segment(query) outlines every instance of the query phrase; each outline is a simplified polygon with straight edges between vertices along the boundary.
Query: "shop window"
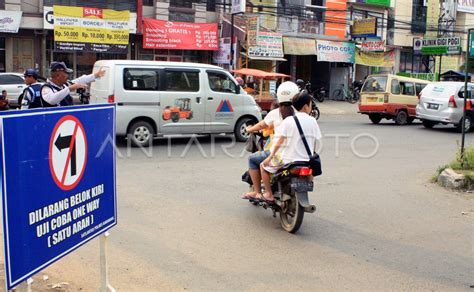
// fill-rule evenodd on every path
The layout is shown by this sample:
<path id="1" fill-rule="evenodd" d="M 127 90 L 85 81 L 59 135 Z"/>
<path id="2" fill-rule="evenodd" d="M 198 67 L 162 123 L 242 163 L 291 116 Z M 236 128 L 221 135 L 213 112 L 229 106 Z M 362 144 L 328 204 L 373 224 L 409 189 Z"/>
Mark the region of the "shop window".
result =
<path id="1" fill-rule="evenodd" d="M 427 8 L 424 4 L 424 0 L 413 0 L 412 16 L 411 31 L 413 33 L 426 33 Z"/>
<path id="2" fill-rule="evenodd" d="M 189 0 L 170 0 L 169 2 L 171 7 L 188 8 L 192 8 L 192 5 L 193 1 Z"/>
<path id="3" fill-rule="evenodd" d="M 208 78 L 210 87 L 212 91 L 219 92 L 237 93 L 237 85 L 231 80 L 229 76 L 225 74 L 219 73 L 208 72 Z"/>
<path id="4" fill-rule="evenodd" d="M 400 86 L 398 80 L 394 79 L 393 81 L 392 79 L 391 86 L 391 92 L 392 94 L 396 94 L 399 95 L 400 93 Z"/>
<path id="5" fill-rule="evenodd" d="M 199 91 L 199 72 L 195 71 L 169 70 L 165 70 L 165 76 L 166 84 L 165 89 L 166 91 L 189 92 L 195 92 Z"/>
<path id="6" fill-rule="evenodd" d="M 151 91 L 159 89 L 158 84 L 158 78 L 159 74 L 158 70 L 148 69 L 124 69 L 124 89 L 129 90 L 146 90 Z"/>
<path id="7" fill-rule="evenodd" d="M 143 0 L 143 6 L 152 6 L 152 7 L 154 6 L 154 2 L 156 1 L 152 0 Z"/>
<path id="8" fill-rule="evenodd" d="M 216 10 L 216 0 L 208 0 L 206 4 L 206 11 L 213 12 L 217 11 Z"/>
<path id="9" fill-rule="evenodd" d="M 400 82 L 400 90 L 402 95 L 408 95 L 412 96 L 415 95 L 415 88 L 414 83 L 408 82 Z"/>
<path id="10" fill-rule="evenodd" d="M 187 22 L 194 22 L 194 20 L 195 16 L 194 11 L 192 13 L 188 13 L 183 11 L 171 11 L 170 9 L 169 14 L 169 19 L 170 21 Z"/>

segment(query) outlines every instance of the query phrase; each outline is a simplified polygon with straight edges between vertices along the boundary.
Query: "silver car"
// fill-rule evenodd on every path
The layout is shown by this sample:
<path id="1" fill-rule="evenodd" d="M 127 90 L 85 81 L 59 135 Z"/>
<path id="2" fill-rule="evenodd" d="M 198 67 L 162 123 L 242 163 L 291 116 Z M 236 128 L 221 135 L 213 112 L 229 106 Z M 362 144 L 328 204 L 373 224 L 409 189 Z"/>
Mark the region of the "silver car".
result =
<path id="1" fill-rule="evenodd" d="M 437 124 L 453 124 L 460 132 L 462 129 L 462 125 L 463 107 L 464 101 L 462 97 L 464 92 L 464 82 L 437 82 L 428 85 L 421 91 L 419 103 L 416 108 L 416 112 L 417 118 L 421 119 L 425 128 L 432 128 Z M 465 126 L 466 132 L 471 129 L 473 118 L 473 111 L 471 110 L 470 99 L 468 99 L 467 111 Z M 468 83 L 468 92 L 470 92 L 471 96 L 474 94 L 474 83 Z"/>
<path id="2" fill-rule="evenodd" d="M 24 74 L 19 73 L 15 73 L 0 73 L 0 92 L 6 89 L 7 93 L 7 98 L 9 102 L 10 106 L 19 106 L 20 102 L 20 97 L 27 86 L 25 84 Z M 45 79 L 39 76 L 38 82 L 44 83 Z"/>

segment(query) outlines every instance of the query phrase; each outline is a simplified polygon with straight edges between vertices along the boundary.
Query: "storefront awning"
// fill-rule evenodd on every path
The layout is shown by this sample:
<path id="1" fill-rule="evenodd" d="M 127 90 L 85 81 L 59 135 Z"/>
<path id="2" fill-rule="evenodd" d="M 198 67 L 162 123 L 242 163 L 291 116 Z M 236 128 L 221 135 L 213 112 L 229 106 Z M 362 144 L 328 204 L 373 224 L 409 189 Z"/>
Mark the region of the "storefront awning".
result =
<path id="1" fill-rule="evenodd" d="M 272 57 L 274 58 L 270 57 L 255 57 L 249 56 L 247 57 L 251 60 L 256 60 L 273 61 L 286 61 L 288 60 L 284 58 Z"/>
<path id="2" fill-rule="evenodd" d="M 272 72 L 268 72 L 256 69 L 248 68 L 243 68 L 241 69 L 232 71 L 233 73 L 238 74 L 244 75 L 253 76 L 257 78 L 269 79 L 282 78 L 288 78 L 292 76 L 290 76 L 285 74 Z"/>

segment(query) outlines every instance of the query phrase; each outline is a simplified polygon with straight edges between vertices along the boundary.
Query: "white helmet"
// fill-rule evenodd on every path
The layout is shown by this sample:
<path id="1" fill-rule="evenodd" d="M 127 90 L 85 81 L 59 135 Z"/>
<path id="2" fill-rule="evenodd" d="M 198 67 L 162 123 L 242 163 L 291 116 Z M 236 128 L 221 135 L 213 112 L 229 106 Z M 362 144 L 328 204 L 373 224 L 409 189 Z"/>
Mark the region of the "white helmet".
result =
<path id="1" fill-rule="evenodd" d="M 295 83 L 290 81 L 285 81 L 287 82 L 284 82 L 278 87 L 277 92 L 277 98 L 279 103 L 290 102 L 292 102 L 293 97 L 297 95 L 300 92 L 298 87 Z"/>

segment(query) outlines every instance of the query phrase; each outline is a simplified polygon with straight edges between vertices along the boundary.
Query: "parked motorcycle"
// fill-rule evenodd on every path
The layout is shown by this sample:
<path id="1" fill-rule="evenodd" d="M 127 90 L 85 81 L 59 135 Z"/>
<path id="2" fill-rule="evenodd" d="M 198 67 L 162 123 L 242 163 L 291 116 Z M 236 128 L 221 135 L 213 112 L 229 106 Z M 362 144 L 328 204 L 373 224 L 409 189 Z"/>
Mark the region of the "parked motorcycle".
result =
<path id="1" fill-rule="evenodd" d="M 326 94 L 326 90 L 323 86 L 312 91 L 312 95 L 315 97 L 318 102 L 324 102 Z"/>
<path id="2" fill-rule="evenodd" d="M 260 206 L 266 209 L 272 210 L 274 218 L 278 212 L 279 214 L 281 226 L 288 232 L 293 233 L 297 232 L 301 226 L 304 217 L 304 213 L 314 213 L 316 210 L 316 206 L 309 203 L 308 196 L 308 192 L 312 192 L 314 187 L 313 182 L 312 170 L 309 166 L 308 162 L 295 162 L 286 165 L 273 175 L 271 182 L 272 190 L 275 201 L 271 203 L 252 198 L 248 201 L 256 206 Z M 242 180 L 252 186 L 252 182 L 247 171 L 242 177 Z"/>
<path id="3" fill-rule="evenodd" d="M 319 119 L 320 115 L 320 111 L 317 105 L 316 100 L 320 101 L 318 100 L 322 97 L 320 95 L 321 89 L 313 91 L 312 92 L 312 87 L 310 82 L 309 81 L 305 83 L 304 89 L 311 95 L 312 99 L 312 109 L 310 115 L 316 119 L 317 120 Z M 321 98 L 324 100 L 324 97 Z"/>

